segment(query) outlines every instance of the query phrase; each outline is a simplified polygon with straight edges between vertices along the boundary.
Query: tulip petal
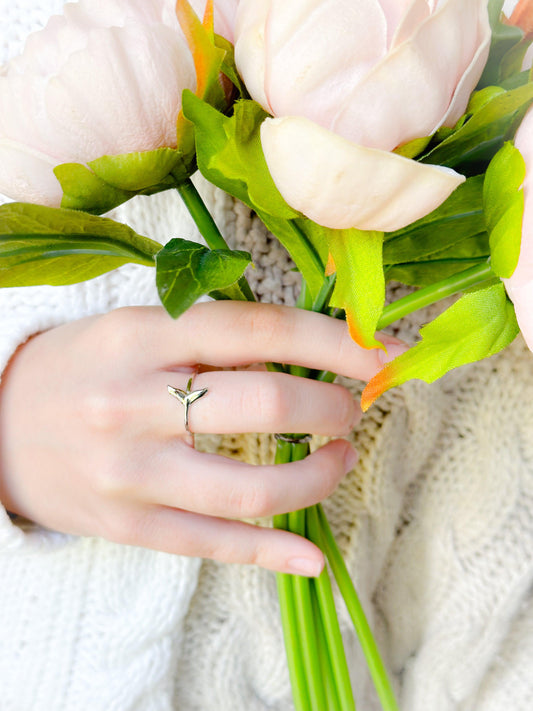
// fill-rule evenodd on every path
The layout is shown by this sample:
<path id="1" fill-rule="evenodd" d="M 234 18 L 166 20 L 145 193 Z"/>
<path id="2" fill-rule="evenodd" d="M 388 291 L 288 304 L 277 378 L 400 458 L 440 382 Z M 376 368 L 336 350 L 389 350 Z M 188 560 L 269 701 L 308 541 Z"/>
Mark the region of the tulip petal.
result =
<path id="1" fill-rule="evenodd" d="M 391 150 L 401 144 L 422 136 L 431 135 L 441 124 L 448 111 L 458 83 L 471 66 L 481 44 L 485 43 L 488 30 L 487 0 L 446 0 L 418 28 L 408 41 L 402 43 L 374 68 L 358 86 L 346 94 L 342 105 L 331 127 L 336 132 L 357 143 L 384 150 Z M 476 61 L 463 86 L 454 110 L 464 110 L 467 100 L 466 93 L 472 91 L 482 70 L 480 62 Z"/>
<path id="2" fill-rule="evenodd" d="M 279 119 L 266 119 L 261 126 L 261 138 L 266 160 L 276 186 L 289 204 L 319 224 L 338 229 L 353 227 L 363 230 L 392 231 L 403 227 L 430 212 L 443 202 L 458 185 L 465 180 L 462 176 L 448 169 L 419 163 L 397 155 L 356 145 L 302 117 L 287 117 Z"/>

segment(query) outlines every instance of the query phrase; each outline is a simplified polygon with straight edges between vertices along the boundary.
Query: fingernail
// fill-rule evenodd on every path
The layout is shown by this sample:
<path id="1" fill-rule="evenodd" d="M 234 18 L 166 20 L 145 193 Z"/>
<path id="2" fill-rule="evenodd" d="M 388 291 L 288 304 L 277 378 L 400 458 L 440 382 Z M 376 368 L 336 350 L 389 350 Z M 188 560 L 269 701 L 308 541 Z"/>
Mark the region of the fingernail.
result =
<path id="1" fill-rule="evenodd" d="M 302 558 L 292 558 L 287 561 L 288 570 L 291 574 L 304 576 L 307 577 L 318 577 L 323 569 L 323 563 L 314 559 Z"/>
<path id="2" fill-rule="evenodd" d="M 348 446 L 346 452 L 344 456 L 344 460 L 345 470 L 347 472 L 351 471 L 355 465 L 358 459 L 358 455 L 356 451 L 352 446 Z"/>
<path id="3" fill-rule="evenodd" d="M 378 358 L 382 365 L 384 365 L 395 359 L 397 357 L 407 351 L 409 348 L 406 344 L 400 343 L 385 344 L 387 351 L 379 349 Z"/>

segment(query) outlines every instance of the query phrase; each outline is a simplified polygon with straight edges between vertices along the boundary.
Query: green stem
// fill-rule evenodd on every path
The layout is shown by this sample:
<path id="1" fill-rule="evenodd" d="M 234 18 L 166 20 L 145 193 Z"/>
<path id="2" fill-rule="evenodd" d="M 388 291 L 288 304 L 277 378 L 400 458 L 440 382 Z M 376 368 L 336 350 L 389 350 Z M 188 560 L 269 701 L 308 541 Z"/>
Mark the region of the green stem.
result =
<path id="1" fill-rule="evenodd" d="M 298 632 L 301 644 L 301 652 L 309 691 L 310 711 L 326 711 L 326 693 L 321 668 L 319 650 L 319 641 L 314 619 L 311 592 L 311 581 L 308 577 L 294 576 L 293 581 Z M 302 536 L 306 534 L 305 510 L 300 510 L 289 514 L 289 530 Z"/>
<path id="2" fill-rule="evenodd" d="M 331 661 L 331 657 L 329 649 L 318 599 L 317 588 L 314 580 L 311 585 L 311 590 L 313 609 L 313 614 L 316 625 L 319 645 L 318 649 L 321 667 L 321 673 L 324 680 L 327 705 L 326 707 L 327 711 L 343 711 L 340 704 L 336 686 L 334 673 Z"/>
<path id="3" fill-rule="evenodd" d="M 189 212 L 199 231 L 208 246 L 213 250 L 218 249 L 229 250 L 229 247 L 213 219 L 213 218 L 190 178 L 187 178 L 184 182 L 180 183 L 176 188 Z M 241 277 L 238 282 L 242 295 L 249 301 L 255 301 L 254 295 L 245 277 Z"/>
<path id="4" fill-rule="evenodd" d="M 300 647 L 300 641 L 298 635 L 297 619 L 292 575 L 281 573 L 276 573 L 281 619 L 294 704 L 296 711 L 309 711 L 309 696 Z M 275 464 L 287 463 L 291 461 L 291 444 L 279 440 L 277 444 Z M 288 530 L 288 514 L 274 515 L 274 527 L 283 530 Z"/>
<path id="5" fill-rule="evenodd" d="M 323 623 L 334 679 L 342 711 L 355 711 L 355 705 L 339 622 L 335 607 L 332 588 L 327 569 L 325 566 L 322 573 L 314 582 L 320 609 L 320 617 Z M 307 510 L 307 531 L 309 539 L 322 549 L 324 549 L 317 508 L 313 506 Z"/>
<path id="6" fill-rule="evenodd" d="M 355 628 L 382 706 L 383 711 L 399 711 L 383 662 L 357 594 L 324 512 L 322 507 L 319 503 L 318 508 L 322 537 L 327 557 Z"/>
<path id="7" fill-rule="evenodd" d="M 377 331 L 382 329 L 405 316 L 464 290 L 495 278 L 489 263 L 485 262 L 436 283 L 420 289 L 386 306 L 377 325 Z"/>

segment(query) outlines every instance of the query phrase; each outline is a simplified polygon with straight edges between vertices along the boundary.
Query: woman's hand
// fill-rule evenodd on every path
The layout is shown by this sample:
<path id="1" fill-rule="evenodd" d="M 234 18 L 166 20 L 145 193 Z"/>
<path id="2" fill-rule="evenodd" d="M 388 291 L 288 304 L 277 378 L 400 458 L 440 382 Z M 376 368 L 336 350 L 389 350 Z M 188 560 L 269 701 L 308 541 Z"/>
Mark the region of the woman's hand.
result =
<path id="1" fill-rule="evenodd" d="M 309 541 L 287 532 L 253 526 L 234 519 L 269 516 L 309 506 L 327 497 L 356 462 L 356 454 L 346 440 L 334 440 L 301 462 L 273 466 L 255 466 L 196 451 L 184 426 L 183 407 L 167 393 L 168 385 L 184 390 L 193 371 L 200 370 L 192 382 L 195 390 L 207 387 L 209 392 L 190 406 L 189 427 L 194 433 L 303 432 L 335 436 L 348 434 L 360 419 L 360 407 L 342 386 L 261 370 L 223 370 L 268 361 L 283 362 L 332 371 L 367 381 L 382 365 L 380 351 L 364 351 L 350 340 L 344 322 L 294 308 L 236 302 L 198 303 L 175 322 L 159 307 L 132 307 L 77 321 L 38 335 L 17 351 L 3 378 L 0 405 L 0 498 L 8 509 L 53 530 L 99 537 L 177 554 L 206 557 L 228 562 L 253 563 L 279 571 L 317 576 L 323 564 L 322 553 Z"/>

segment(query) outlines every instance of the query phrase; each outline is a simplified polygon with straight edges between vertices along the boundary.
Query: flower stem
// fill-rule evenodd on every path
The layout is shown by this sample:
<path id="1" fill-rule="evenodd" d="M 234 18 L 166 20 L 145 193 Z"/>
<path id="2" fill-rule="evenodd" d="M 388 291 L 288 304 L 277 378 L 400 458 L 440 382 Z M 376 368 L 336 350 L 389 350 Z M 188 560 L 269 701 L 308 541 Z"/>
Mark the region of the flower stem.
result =
<path id="1" fill-rule="evenodd" d="M 383 711 L 399 711 L 385 668 L 371 630 L 341 554 L 339 550 L 322 507 L 319 503 L 317 507 L 319 516 L 322 536 L 327 557 L 355 628 L 375 686 Z"/>
<path id="2" fill-rule="evenodd" d="M 318 639 L 319 644 L 318 648 L 321 667 L 321 673 L 324 680 L 327 705 L 326 707 L 327 711 L 343 711 L 340 704 L 336 686 L 334 674 L 324 626 L 324 621 L 321 616 L 321 612 L 319 604 L 316 584 L 311 584 L 311 589 L 314 619 L 316 623 Z"/>
<path id="3" fill-rule="evenodd" d="M 326 695 L 319 654 L 319 641 L 314 618 L 311 594 L 311 587 L 312 581 L 308 578 L 294 575 L 293 580 L 298 633 L 301 643 L 301 652 L 309 690 L 310 711 L 323 711 L 327 708 L 326 703 Z M 289 530 L 302 536 L 306 534 L 305 509 L 289 513 Z"/>
<path id="4" fill-rule="evenodd" d="M 333 594 L 328 572 L 326 566 L 320 575 L 314 582 L 318 600 L 321 619 L 323 623 L 333 674 L 336 684 L 337 693 L 342 711 L 355 711 L 355 705 L 338 618 L 334 603 Z M 307 526 L 308 538 L 322 549 L 324 548 L 317 507 L 313 506 L 306 510 Z"/>
<path id="5" fill-rule="evenodd" d="M 490 281 L 495 276 L 488 262 L 482 263 L 457 274 L 418 290 L 390 304 L 384 308 L 377 326 L 378 331 L 407 315 L 471 287 Z"/>
<path id="6" fill-rule="evenodd" d="M 300 651 L 293 585 L 293 576 L 282 573 L 276 573 L 277 583 L 283 633 L 294 704 L 296 711 L 308 711 L 310 707 L 307 683 Z M 287 463 L 291 461 L 291 444 L 278 440 L 275 460 L 275 464 Z M 288 514 L 274 515 L 274 527 L 279 529 L 288 530 Z"/>
<path id="7" fill-rule="evenodd" d="M 209 247 L 214 250 L 216 249 L 229 250 L 229 247 L 217 226 L 211 214 L 190 178 L 187 178 L 184 182 L 180 183 L 176 188 L 196 225 L 200 233 Z M 255 301 L 255 297 L 245 277 L 242 277 L 237 281 L 243 296 L 249 301 Z"/>

